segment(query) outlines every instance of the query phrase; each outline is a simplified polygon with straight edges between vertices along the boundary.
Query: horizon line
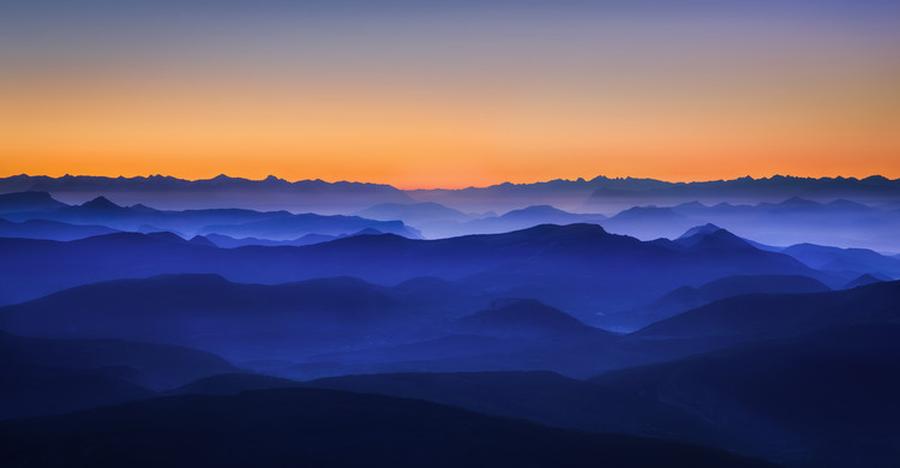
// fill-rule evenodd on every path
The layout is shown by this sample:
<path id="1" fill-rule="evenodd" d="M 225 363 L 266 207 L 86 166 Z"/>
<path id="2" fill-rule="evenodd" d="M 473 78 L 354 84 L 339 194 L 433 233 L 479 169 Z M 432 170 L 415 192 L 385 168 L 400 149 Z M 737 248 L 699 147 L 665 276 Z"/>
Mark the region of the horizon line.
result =
<path id="1" fill-rule="evenodd" d="M 669 180 L 651 177 L 633 176 L 609 176 L 601 174 L 588 178 L 583 176 L 572 178 L 560 177 L 534 180 L 523 182 L 501 181 L 485 185 L 472 185 L 453 187 L 405 187 L 389 183 L 358 180 L 337 179 L 329 180 L 318 178 L 303 178 L 291 180 L 271 174 L 258 179 L 221 173 L 210 177 L 190 178 L 158 173 L 142 175 L 106 175 L 65 173 L 59 176 L 42 174 L 23 173 L 0 175 L 0 179 L 9 179 L 17 177 L 40 177 L 52 179 L 75 178 L 90 178 L 123 179 L 127 180 L 161 178 L 174 179 L 191 183 L 220 179 L 241 180 L 259 183 L 271 180 L 294 184 L 304 182 L 317 182 L 329 184 L 356 184 L 386 186 L 405 192 L 426 191 L 458 191 L 472 189 L 483 189 L 507 185 L 525 186 L 557 182 L 588 182 L 602 178 L 609 180 L 640 180 L 661 182 L 674 185 L 724 182 L 740 180 L 769 180 L 777 178 L 815 180 L 863 180 L 878 178 L 893 182 L 900 181 L 900 178 L 893 178 L 880 174 L 870 174 L 866 176 L 854 176 L 832 175 L 810 176 L 775 173 L 765 176 L 744 175 L 730 178 Z"/>

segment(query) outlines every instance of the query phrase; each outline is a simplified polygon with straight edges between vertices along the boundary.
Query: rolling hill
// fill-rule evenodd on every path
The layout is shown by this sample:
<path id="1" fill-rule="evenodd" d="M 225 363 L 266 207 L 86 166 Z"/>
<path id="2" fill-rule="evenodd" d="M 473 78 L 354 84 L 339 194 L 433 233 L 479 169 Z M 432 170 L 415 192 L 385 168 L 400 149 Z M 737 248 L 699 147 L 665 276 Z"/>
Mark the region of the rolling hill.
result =
<path id="1" fill-rule="evenodd" d="M 713 338 L 734 343 L 797 336 L 832 327 L 872 323 L 891 323 L 900 319 L 900 309 L 896 308 L 900 300 L 900 281 L 878 283 L 847 290 L 802 294 L 752 294 L 723 299 L 653 324 L 635 333 L 636 337 L 647 339 L 668 339 Z"/>
<path id="2" fill-rule="evenodd" d="M 783 275 L 736 275 L 718 279 L 696 287 L 684 286 L 676 289 L 643 306 L 611 314 L 601 319 L 601 323 L 613 324 L 631 331 L 641 328 L 657 321 L 665 319 L 718 300 L 739 295 L 757 294 L 809 293 L 831 291 L 826 285 L 815 279 L 805 276 Z"/>
<path id="3" fill-rule="evenodd" d="M 721 432 L 741 440 L 741 449 L 795 467 L 831 467 L 864 466 L 874 468 L 892 468 L 900 456 L 900 436 L 895 425 L 900 412 L 896 396 L 900 388 L 900 330 L 897 322 L 841 326 L 804 335 L 756 343 L 652 365 L 607 373 L 591 380 L 598 385 L 672 405 L 714 425 Z"/>
<path id="4" fill-rule="evenodd" d="M 467 236 L 435 240 L 412 240 L 393 235 L 360 235 L 303 247 L 247 247 L 223 249 L 183 241 L 176 236 L 123 233 L 65 242 L 13 239 L 0 239 L 0 256 L 20 268 L 0 270 L 0 304 L 24 301 L 69 287 L 100 281 L 175 273 L 216 273 L 236 282 L 279 283 L 323 277 L 351 276 L 379 284 L 394 284 L 420 277 L 432 277 L 459 282 L 472 291 L 491 291 L 494 297 L 530 297 L 567 311 L 590 324 L 599 312 L 635 306 L 642 297 L 659 296 L 679 286 L 703 283 L 734 274 L 786 274 L 818 277 L 818 273 L 786 255 L 745 247 L 729 250 L 713 243 L 684 248 L 674 243 L 643 242 L 630 237 L 610 234 L 597 225 L 576 224 L 564 226 L 546 225 L 503 234 Z"/>
<path id="5" fill-rule="evenodd" d="M 426 402 L 380 396 L 311 389 L 284 389 L 245 392 L 234 396 L 188 395 L 162 398 L 48 418 L 0 423 L 0 458 L 17 466 L 161 466 L 185 467 L 202 465 L 271 467 L 288 466 L 347 467 L 351 466 L 420 467 L 494 466 L 565 467 L 597 466 L 598 462 L 622 468 L 668 465 L 716 468 L 770 466 L 762 462 L 741 458 L 718 450 L 657 440 L 613 435 L 588 434 L 544 427 L 531 423 L 492 417 Z"/>

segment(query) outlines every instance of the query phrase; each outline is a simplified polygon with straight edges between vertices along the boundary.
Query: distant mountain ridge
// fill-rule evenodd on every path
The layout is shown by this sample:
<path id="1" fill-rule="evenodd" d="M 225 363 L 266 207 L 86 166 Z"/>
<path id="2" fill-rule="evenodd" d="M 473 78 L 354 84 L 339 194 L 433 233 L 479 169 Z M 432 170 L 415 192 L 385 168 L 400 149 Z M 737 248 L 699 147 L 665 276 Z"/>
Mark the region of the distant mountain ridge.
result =
<path id="1" fill-rule="evenodd" d="M 744 177 L 734 179 L 687 182 L 671 182 L 653 179 L 628 177 L 614 178 L 599 176 L 592 179 L 577 178 L 573 180 L 561 179 L 532 183 L 504 183 L 483 187 L 473 187 L 462 189 L 435 189 L 407 191 L 416 200 L 433 201 L 473 210 L 483 209 L 488 200 L 493 200 L 507 209 L 536 204 L 549 203 L 569 209 L 594 209 L 601 208 L 620 209 L 639 204 L 673 204 L 696 201 L 717 202 L 744 202 L 777 201 L 795 197 L 801 197 L 827 201 L 837 198 L 846 198 L 870 200 L 897 200 L 900 196 L 900 179 L 890 179 L 876 175 L 863 178 L 847 177 L 823 177 L 819 178 L 776 175 L 762 178 Z"/>
<path id="2" fill-rule="evenodd" d="M 62 176 L 58 177 L 21 175 L 0 178 L 0 193 L 27 191 L 39 191 L 50 192 L 64 201 L 77 203 L 104 194 L 109 194 L 118 203 L 145 203 L 171 209 L 236 207 L 271 210 L 287 209 L 294 210 L 322 209 L 333 212 L 362 209 L 376 202 L 398 202 L 403 203 L 413 201 L 404 192 L 389 185 L 343 181 L 331 182 L 320 180 L 300 180 L 292 182 L 272 176 L 259 180 L 221 175 L 208 179 L 189 180 L 168 176 L 156 175 L 145 177 Z"/>
<path id="3" fill-rule="evenodd" d="M 18 190 L 43 190 L 68 203 L 81 203 L 102 195 L 118 205 L 142 204 L 164 209 L 250 208 L 262 211 L 314 212 L 320 214 L 370 214 L 381 221 L 400 220 L 421 230 L 429 239 L 479 233 L 494 233 L 530 227 L 539 224 L 599 223 L 612 232 L 635 236 L 645 240 L 673 236 L 696 224 L 713 223 L 768 245 L 789 245 L 805 242 L 846 247 L 862 247 L 894 252 L 896 245 L 893 239 L 900 235 L 900 219 L 894 212 L 900 204 L 900 181 L 877 176 L 863 178 L 809 178 L 780 176 L 697 182 L 670 182 L 648 179 L 597 177 L 593 179 L 558 180 L 529 184 L 500 184 L 486 187 L 446 190 L 402 190 L 386 185 L 341 182 L 305 181 L 289 182 L 273 177 L 257 180 L 220 176 L 210 179 L 191 181 L 160 176 L 129 178 L 77 177 L 47 178 L 21 175 L 0 179 L 0 193 Z M 283 239 L 299 238 L 297 232 Z"/>
<path id="4" fill-rule="evenodd" d="M 878 249 L 892 252 L 896 247 L 896 239 L 900 234 L 900 217 L 890 211 L 884 201 L 860 199 L 870 204 L 860 203 L 854 199 L 831 198 L 826 201 L 817 201 L 811 198 L 792 197 L 770 201 L 749 200 L 739 204 L 723 202 L 712 204 L 701 203 L 694 199 L 685 203 L 676 204 L 672 201 L 661 201 L 666 205 L 658 206 L 659 200 L 644 201 L 632 200 L 640 205 L 626 209 L 602 223 L 609 231 L 630 235 L 647 240 L 660 237 L 673 238 L 691 227 L 710 224 L 727 229 L 764 244 L 781 246 L 804 243 Z"/>
<path id="5" fill-rule="evenodd" d="M 389 185 L 358 182 L 310 180 L 289 181 L 273 176 L 258 180 L 220 175 L 209 179 L 187 180 L 169 176 L 128 177 L 76 176 L 50 177 L 21 174 L 0 179 L 0 193 L 27 191 L 46 191 L 56 193 L 113 193 L 144 192 L 203 193 L 229 191 L 283 193 L 306 195 L 328 194 L 336 198 L 358 195 L 370 197 L 367 205 L 357 208 L 363 209 L 378 203 L 410 203 L 414 201 L 436 202 L 459 208 L 482 204 L 487 197 L 495 199 L 508 210 L 528 205 L 559 203 L 567 208 L 582 204 L 587 200 L 596 201 L 626 199 L 685 201 L 718 199 L 734 201 L 756 199 L 782 200 L 792 197 L 831 199 L 843 197 L 873 199 L 900 198 L 900 179 L 890 179 L 876 175 L 864 178 L 846 177 L 824 177 L 818 178 L 775 175 L 761 178 L 743 177 L 735 179 L 687 182 L 673 182 L 644 178 L 613 178 L 600 176 L 589 179 L 559 179 L 533 183 L 502 183 L 488 186 L 459 189 L 427 189 L 401 190 Z"/>
<path id="6" fill-rule="evenodd" d="M 63 207 L 65 204 L 55 199 L 47 192 L 30 190 L 28 191 L 0 193 L 0 215 L 7 213 L 30 211 L 37 211 L 50 210 Z"/>
<path id="7" fill-rule="evenodd" d="M 389 185 L 372 183 L 341 181 L 329 182 L 318 179 L 305 179 L 292 182 L 271 175 L 261 180 L 257 180 L 220 174 L 212 178 L 192 180 L 160 175 L 127 177 L 115 177 L 76 175 L 66 175 L 61 177 L 35 176 L 21 174 L 0 179 L 0 192 L 23 191 L 71 192 L 80 191 L 105 191 L 114 192 L 138 190 L 142 191 L 175 190 L 218 191 L 224 189 L 249 190 L 272 190 L 318 192 L 327 192 L 337 189 L 361 193 L 395 192 L 399 190 Z"/>
<path id="8" fill-rule="evenodd" d="M 63 241 L 74 240 L 117 232 L 116 230 L 105 226 L 95 225 L 82 225 L 36 219 L 19 222 L 13 222 L 0 218 L 0 237 L 6 237 L 53 240 Z"/>
<path id="9" fill-rule="evenodd" d="M 355 216 L 325 215 L 310 213 L 291 213 L 287 211 L 260 211 L 245 209 L 233 209 L 159 210 L 140 204 L 124 206 L 115 203 L 104 196 L 99 196 L 79 205 L 66 205 L 55 200 L 49 194 L 41 192 L 28 192 L 32 194 L 40 194 L 55 203 L 47 206 L 5 213 L 3 217 L 12 221 L 52 221 L 73 224 L 85 224 L 105 226 L 115 230 L 143 232 L 169 230 L 183 234 L 224 234 L 233 237 L 261 237 L 273 240 L 292 240 L 307 234 L 331 235 L 335 236 L 354 233 L 367 229 L 413 237 L 420 237 L 418 232 L 399 221 L 385 221 L 371 220 Z M 19 194 L 7 194 L 0 197 L 11 197 Z"/>

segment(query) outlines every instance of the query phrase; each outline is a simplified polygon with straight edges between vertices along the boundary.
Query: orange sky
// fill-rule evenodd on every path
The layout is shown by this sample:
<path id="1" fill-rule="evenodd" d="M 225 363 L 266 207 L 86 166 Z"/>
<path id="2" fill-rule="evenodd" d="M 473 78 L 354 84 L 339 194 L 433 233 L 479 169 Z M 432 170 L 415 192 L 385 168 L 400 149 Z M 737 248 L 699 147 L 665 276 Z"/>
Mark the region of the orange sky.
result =
<path id="1" fill-rule="evenodd" d="M 900 177 L 900 62 L 893 42 L 786 26 L 762 38 L 711 26 L 696 37 L 696 25 L 685 25 L 652 38 L 626 27 L 597 36 L 591 24 L 575 25 L 547 35 L 486 40 L 475 32 L 468 40 L 449 28 L 450 43 L 431 37 L 425 45 L 377 34 L 366 44 L 328 44 L 329 50 L 280 50 L 267 55 L 253 48 L 214 55 L 203 47 L 224 47 L 220 38 L 181 54 L 142 52 L 112 59 L 106 54 L 0 57 L 7 70 L 0 78 L 0 176 L 22 173 L 38 174 L 145 175 L 159 173 L 195 179 L 222 173 L 259 179 L 271 173 L 290 180 L 306 178 L 384 182 L 405 188 L 450 187 L 609 175 L 691 180 L 784 174 Z M 630 39 L 626 54 L 615 40 Z"/>

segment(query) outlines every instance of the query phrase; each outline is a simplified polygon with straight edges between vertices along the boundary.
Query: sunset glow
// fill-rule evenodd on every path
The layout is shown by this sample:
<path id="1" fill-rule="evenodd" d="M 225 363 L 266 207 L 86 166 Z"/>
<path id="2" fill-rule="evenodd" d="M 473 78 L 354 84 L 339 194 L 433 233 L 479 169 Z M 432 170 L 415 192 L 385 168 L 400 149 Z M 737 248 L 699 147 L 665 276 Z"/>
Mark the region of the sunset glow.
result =
<path id="1" fill-rule="evenodd" d="M 675 12 L 648 15 L 577 4 L 548 13 L 539 7 L 490 9 L 473 6 L 420 8 L 389 16 L 360 6 L 347 14 L 324 7 L 312 13 L 274 8 L 248 12 L 236 7 L 208 15 L 164 2 L 149 13 L 108 6 L 84 12 L 60 26 L 49 11 L 23 10 L 0 49 L 0 176 L 22 173 L 41 174 L 145 175 L 157 173 L 201 179 L 221 173 L 259 179 L 271 173 L 289 179 L 359 180 L 389 183 L 405 188 L 462 186 L 605 175 L 687 180 L 773 175 L 900 175 L 900 61 L 895 20 L 864 8 L 855 16 L 837 12 L 803 12 L 803 22 L 771 6 L 775 14 L 739 16 L 725 9 L 686 18 Z M 140 13 L 151 18 L 130 29 L 128 21 Z M 189 28 L 176 14 L 194 18 Z"/>

